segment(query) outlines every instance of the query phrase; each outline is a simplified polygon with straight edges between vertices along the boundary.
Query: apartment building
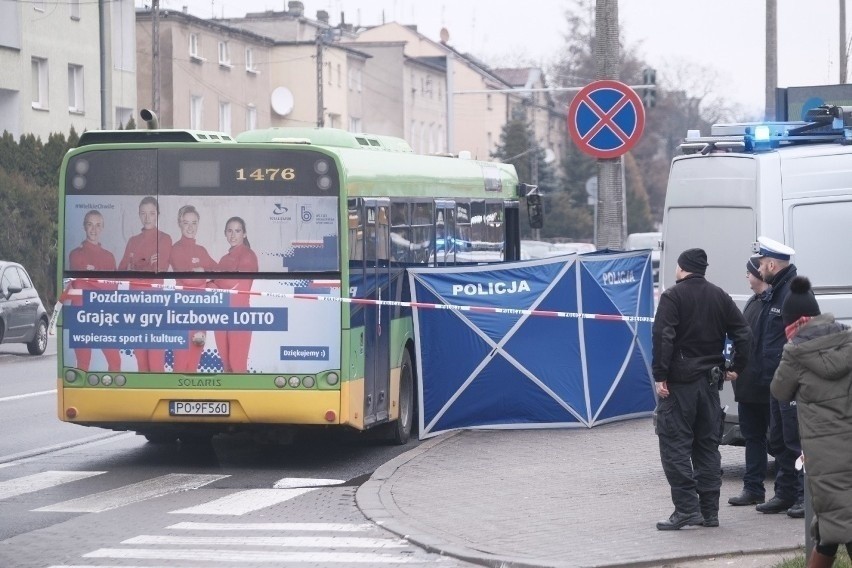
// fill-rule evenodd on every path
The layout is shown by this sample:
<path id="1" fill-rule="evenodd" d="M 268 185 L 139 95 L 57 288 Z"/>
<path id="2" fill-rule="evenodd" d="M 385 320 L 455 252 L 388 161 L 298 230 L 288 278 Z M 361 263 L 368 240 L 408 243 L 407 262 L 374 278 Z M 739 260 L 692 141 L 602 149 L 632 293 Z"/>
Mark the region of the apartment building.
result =
<path id="1" fill-rule="evenodd" d="M 153 67 L 157 63 L 154 59 L 153 13 L 142 9 L 136 15 L 138 66 L 137 87 L 140 107 L 158 110 L 159 123 L 161 128 L 184 128 L 219 131 L 234 135 L 246 130 L 268 126 L 272 123 L 270 106 L 271 80 L 273 73 L 273 40 L 211 20 L 202 19 L 184 12 L 160 11 L 158 24 L 160 84 L 154 86 Z"/>
<path id="2" fill-rule="evenodd" d="M 114 128 L 127 122 L 136 110 L 136 41 L 133 0 L 115 0 L 102 4 L 103 18 L 99 15 L 99 3 L 82 0 L 32 0 L 27 2 L 0 1 L 0 132 L 7 131 L 16 137 L 31 133 L 45 140 L 52 133 L 68 134 L 72 126 L 78 133 L 91 129 Z M 105 47 L 102 54 L 100 48 L 101 42 Z"/>

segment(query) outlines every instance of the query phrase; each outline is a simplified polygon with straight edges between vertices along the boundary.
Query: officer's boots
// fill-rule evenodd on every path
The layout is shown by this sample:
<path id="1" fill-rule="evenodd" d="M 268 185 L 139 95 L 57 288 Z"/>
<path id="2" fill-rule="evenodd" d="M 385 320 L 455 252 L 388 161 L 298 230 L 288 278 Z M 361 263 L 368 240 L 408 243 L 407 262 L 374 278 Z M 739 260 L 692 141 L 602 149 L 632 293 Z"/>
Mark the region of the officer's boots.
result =
<path id="1" fill-rule="evenodd" d="M 718 491 L 707 491 L 705 492 L 699 492 L 699 500 L 700 510 L 704 520 L 702 525 L 705 527 L 719 527 L 719 520 L 718 516 L 720 492 Z"/>
<path id="2" fill-rule="evenodd" d="M 807 568 L 831 568 L 834 563 L 835 557 L 822 554 L 815 549 L 813 549 L 808 560 Z"/>

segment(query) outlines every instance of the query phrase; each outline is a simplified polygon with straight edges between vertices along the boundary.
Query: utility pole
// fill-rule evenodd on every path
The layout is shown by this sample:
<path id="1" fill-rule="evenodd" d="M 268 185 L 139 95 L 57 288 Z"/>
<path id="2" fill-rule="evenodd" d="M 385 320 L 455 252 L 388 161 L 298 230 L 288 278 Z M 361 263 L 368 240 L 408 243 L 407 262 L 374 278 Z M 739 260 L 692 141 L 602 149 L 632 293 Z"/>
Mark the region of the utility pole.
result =
<path id="1" fill-rule="evenodd" d="M 766 66 L 765 73 L 766 77 L 765 94 L 765 118 L 768 120 L 775 120 L 776 116 L 775 92 L 778 85 L 777 58 L 777 0 L 766 0 Z"/>
<path id="2" fill-rule="evenodd" d="M 160 109 L 160 62 L 159 27 L 159 0 L 152 0 L 152 105 L 154 114 L 159 117 Z"/>
<path id="3" fill-rule="evenodd" d="M 848 42 L 846 36 L 846 0 L 839 0 L 839 49 L 840 53 L 839 64 L 840 68 L 839 73 L 839 83 L 844 85 L 847 81 L 848 49 Z"/>
<path id="4" fill-rule="evenodd" d="M 317 80 L 317 127 L 320 128 L 324 127 L 324 106 L 323 83 L 323 31 L 318 28 L 316 39 L 316 60 L 317 70 L 316 74 Z"/>
<path id="5" fill-rule="evenodd" d="M 595 219 L 595 244 L 598 249 L 608 248 L 622 249 L 626 230 L 625 216 L 626 204 L 620 158 L 597 159 L 598 169 L 598 192 Z M 594 52 L 596 64 L 596 79 L 618 79 L 618 60 L 619 52 L 618 29 L 618 0 L 596 0 L 595 25 L 595 39 Z"/>
<path id="6" fill-rule="evenodd" d="M 101 129 L 104 130 L 108 128 L 107 121 L 107 116 L 109 104 L 107 94 L 107 77 L 106 38 L 105 7 L 105 0 L 98 0 L 99 26 L 99 45 L 100 53 L 99 57 L 100 75 L 100 83 Z"/>

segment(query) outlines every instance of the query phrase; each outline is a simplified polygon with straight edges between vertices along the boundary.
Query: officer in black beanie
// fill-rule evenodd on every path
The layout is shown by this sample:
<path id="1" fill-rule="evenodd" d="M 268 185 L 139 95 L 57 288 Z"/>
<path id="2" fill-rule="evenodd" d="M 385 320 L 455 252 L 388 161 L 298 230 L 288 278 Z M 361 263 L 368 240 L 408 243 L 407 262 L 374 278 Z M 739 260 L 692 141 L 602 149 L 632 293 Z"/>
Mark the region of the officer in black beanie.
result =
<path id="1" fill-rule="evenodd" d="M 659 399 L 655 413 L 655 431 L 658 436 L 662 466 L 671 489 L 671 495 L 675 510 L 668 519 L 658 522 L 656 526 L 659 530 L 677 530 L 687 525 L 719 526 L 718 512 L 721 481 L 721 457 L 719 451 L 721 410 L 719 396 L 719 380 L 734 380 L 745 366 L 750 352 L 751 332 L 741 312 L 725 291 L 707 281 L 704 276 L 708 265 L 706 253 L 701 248 L 685 250 L 679 257 L 676 272 L 676 284 L 661 294 L 652 331 L 653 352 L 652 369 Z M 734 342 L 735 354 L 730 371 L 724 372 L 724 352 L 726 335 Z"/>

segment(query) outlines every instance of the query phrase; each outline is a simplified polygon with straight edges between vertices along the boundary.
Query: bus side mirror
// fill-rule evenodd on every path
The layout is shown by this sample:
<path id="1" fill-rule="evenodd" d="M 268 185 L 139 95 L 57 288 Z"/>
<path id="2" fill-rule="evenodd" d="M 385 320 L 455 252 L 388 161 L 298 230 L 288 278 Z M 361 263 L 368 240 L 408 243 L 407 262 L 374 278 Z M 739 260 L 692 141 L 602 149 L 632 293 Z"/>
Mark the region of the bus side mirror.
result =
<path id="1" fill-rule="evenodd" d="M 529 222 L 530 228 L 535 229 L 541 229 L 543 226 L 543 210 L 541 196 L 537 193 L 531 193 L 526 196 Z"/>

